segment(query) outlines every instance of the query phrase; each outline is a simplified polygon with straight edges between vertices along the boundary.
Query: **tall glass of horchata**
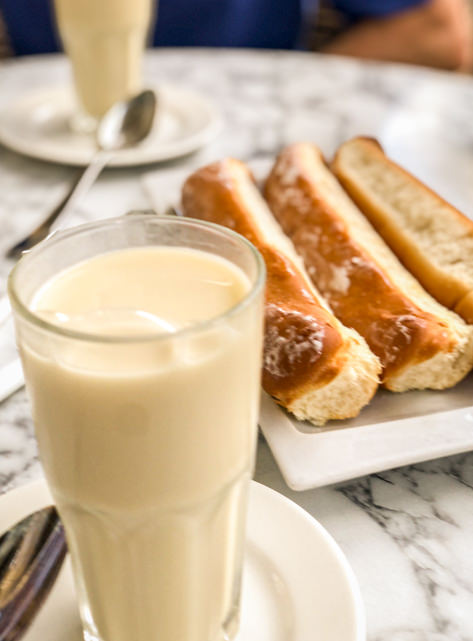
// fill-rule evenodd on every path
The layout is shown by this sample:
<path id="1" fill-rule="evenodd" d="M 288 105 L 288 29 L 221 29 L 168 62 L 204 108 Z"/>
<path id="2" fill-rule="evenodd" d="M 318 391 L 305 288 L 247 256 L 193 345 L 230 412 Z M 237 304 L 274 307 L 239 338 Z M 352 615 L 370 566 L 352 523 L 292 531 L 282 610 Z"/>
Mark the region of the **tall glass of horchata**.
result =
<path id="1" fill-rule="evenodd" d="M 22 258 L 10 274 L 9 291 L 42 464 L 65 528 L 72 560 L 85 638 L 89 641 L 219 641 L 232 638 L 237 630 L 247 494 L 253 467 L 256 437 L 262 343 L 264 264 L 251 243 L 229 230 L 199 221 L 141 215 L 108 220 L 57 233 Z"/>
<path id="2" fill-rule="evenodd" d="M 79 110 L 72 122 L 77 129 L 92 130 L 101 116 L 116 102 L 124 100 L 137 93 L 142 89 L 142 59 L 155 7 L 155 0 L 54 0 L 56 18 L 59 34 L 72 67 L 74 84 Z"/>

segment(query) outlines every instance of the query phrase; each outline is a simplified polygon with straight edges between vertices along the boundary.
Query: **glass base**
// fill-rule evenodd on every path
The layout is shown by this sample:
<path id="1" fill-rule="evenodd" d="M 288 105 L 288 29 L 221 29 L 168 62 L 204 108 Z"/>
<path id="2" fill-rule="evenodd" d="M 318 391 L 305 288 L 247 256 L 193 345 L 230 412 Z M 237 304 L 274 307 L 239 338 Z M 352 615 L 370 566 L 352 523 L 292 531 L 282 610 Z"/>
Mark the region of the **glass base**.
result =
<path id="1" fill-rule="evenodd" d="M 223 626 L 221 631 L 216 639 L 208 640 L 205 639 L 201 641 L 233 641 L 235 638 L 239 629 L 239 608 L 236 607 L 232 613 L 231 616 Z M 83 632 L 83 637 L 84 641 L 110 641 L 105 639 L 101 639 L 98 635 L 84 629 Z"/>
<path id="2" fill-rule="evenodd" d="M 99 123 L 98 119 L 84 112 L 77 112 L 70 117 L 69 123 L 70 129 L 75 133 L 83 135 L 87 135 L 94 134 L 96 131 Z"/>
<path id="3" fill-rule="evenodd" d="M 224 623 L 222 629 L 222 636 L 216 641 L 232 641 L 236 636 L 239 629 L 240 619 L 240 605 L 239 600 L 233 607 L 227 619 Z"/>
<path id="4" fill-rule="evenodd" d="M 201 641 L 233 641 L 238 633 L 240 624 L 240 605 L 239 598 L 232 608 L 231 612 L 222 626 L 221 630 L 215 639 L 204 639 Z M 82 612 L 85 616 L 83 631 L 83 637 L 84 641 L 114 641 L 107 639 L 102 639 L 98 634 L 92 621 L 89 609 L 85 607 L 85 612 Z"/>

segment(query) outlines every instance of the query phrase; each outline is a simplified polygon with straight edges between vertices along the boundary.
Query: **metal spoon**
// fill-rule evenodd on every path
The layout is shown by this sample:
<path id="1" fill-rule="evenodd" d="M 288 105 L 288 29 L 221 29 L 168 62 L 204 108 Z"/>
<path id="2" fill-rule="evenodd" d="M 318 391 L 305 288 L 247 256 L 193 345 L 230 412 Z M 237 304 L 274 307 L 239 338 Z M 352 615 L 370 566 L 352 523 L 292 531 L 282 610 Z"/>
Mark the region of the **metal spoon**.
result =
<path id="1" fill-rule="evenodd" d="M 156 111 L 157 99 L 155 93 L 150 90 L 145 90 L 128 100 L 117 103 L 110 108 L 100 121 L 96 135 L 97 150 L 90 163 L 83 171 L 71 188 L 69 192 L 40 225 L 36 228 L 25 238 L 10 248 L 6 254 L 8 258 L 16 258 L 24 251 L 29 249 L 45 238 L 50 232 L 53 225 L 61 213 L 73 208 L 77 203 L 90 188 L 100 173 L 117 151 L 133 146 L 143 140 L 150 132 Z"/>
<path id="2" fill-rule="evenodd" d="M 50 506 L 31 514 L 4 533 L 0 539 L 0 641 L 17 641 L 23 634 L 36 615 L 53 585 L 61 567 L 67 551 L 64 532 L 55 508 Z"/>

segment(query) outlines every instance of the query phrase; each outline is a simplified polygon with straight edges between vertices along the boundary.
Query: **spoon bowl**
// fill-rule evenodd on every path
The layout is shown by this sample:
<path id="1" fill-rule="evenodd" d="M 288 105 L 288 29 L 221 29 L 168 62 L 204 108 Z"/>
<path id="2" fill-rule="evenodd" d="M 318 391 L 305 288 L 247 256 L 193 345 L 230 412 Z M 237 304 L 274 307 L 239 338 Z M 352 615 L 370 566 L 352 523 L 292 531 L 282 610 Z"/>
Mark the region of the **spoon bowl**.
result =
<path id="1" fill-rule="evenodd" d="M 12 527 L 0 537 L 0 640 L 5 641 L 18 641 L 32 622 L 53 585 L 61 567 L 67 551 L 64 532 L 57 513 L 52 505 L 30 515 Z"/>
<path id="2" fill-rule="evenodd" d="M 149 133 L 153 125 L 157 102 L 156 94 L 151 90 L 145 90 L 126 101 L 117 103 L 108 110 L 99 123 L 96 134 L 96 142 L 99 149 L 110 151 L 116 151 L 130 147 L 142 141 Z"/>

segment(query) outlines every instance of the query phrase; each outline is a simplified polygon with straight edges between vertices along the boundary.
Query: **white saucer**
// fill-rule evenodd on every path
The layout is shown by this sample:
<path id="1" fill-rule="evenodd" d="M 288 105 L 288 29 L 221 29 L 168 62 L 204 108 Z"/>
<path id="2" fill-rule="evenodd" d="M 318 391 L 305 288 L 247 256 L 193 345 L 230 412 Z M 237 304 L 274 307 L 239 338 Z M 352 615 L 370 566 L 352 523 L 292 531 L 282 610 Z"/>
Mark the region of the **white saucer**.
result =
<path id="1" fill-rule="evenodd" d="M 294 503 L 265 486 L 253 482 L 251 487 L 243 590 L 241 627 L 236 641 L 361 641 L 366 641 L 364 612 L 359 589 L 351 569 L 338 546 L 320 524 Z M 81 641 L 81 631 L 75 600 L 71 571 L 67 561 L 47 601 L 22 641 Z M 27 514 L 51 502 L 45 482 L 39 481 L 0 496 L 0 528 L 2 532 Z"/>
<path id="2" fill-rule="evenodd" d="M 38 91 L 21 95 L 4 107 L 0 113 L 0 142 L 18 152 L 38 159 L 70 165 L 84 165 L 88 163 L 95 149 L 93 137 L 74 133 L 68 125 L 74 110 L 74 99 L 71 89 L 63 87 L 50 87 Z M 173 159 L 195 151 L 213 139 L 221 128 L 221 118 L 215 105 L 203 95 L 187 89 L 167 85 L 156 88 L 159 102 L 155 125 L 151 133 L 143 143 L 131 149 L 120 151 L 109 164 L 113 166 L 132 166 Z"/>

